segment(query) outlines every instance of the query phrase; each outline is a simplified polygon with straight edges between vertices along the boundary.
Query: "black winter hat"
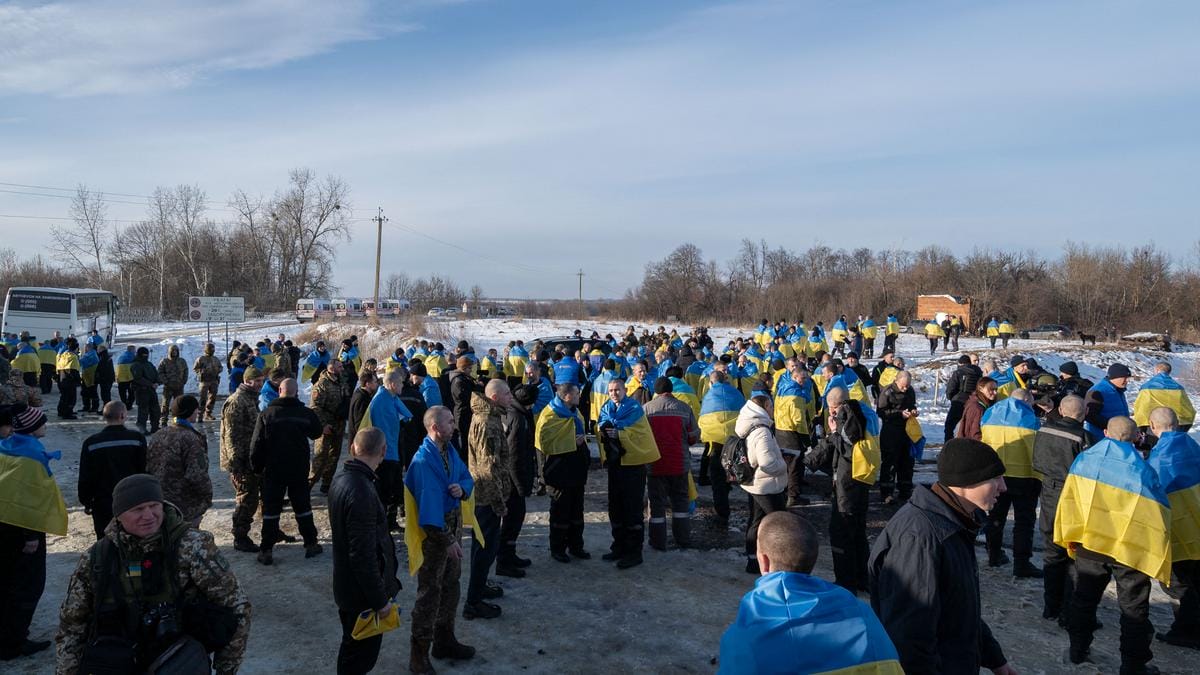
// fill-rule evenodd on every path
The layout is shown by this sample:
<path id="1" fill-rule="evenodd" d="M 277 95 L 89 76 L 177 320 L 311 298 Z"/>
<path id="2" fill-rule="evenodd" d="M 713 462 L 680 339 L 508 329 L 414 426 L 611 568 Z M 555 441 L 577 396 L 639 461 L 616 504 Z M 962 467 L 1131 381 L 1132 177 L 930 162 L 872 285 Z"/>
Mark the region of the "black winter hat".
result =
<path id="1" fill-rule="evenodd" d="M 1006 469 L 995 450 L 983 442 L 968 438 L 955 438 L 945 443 L 938 457 L 938 481 L 947 487 L 969 487 L 1003 475 Z"/>
<path id="2" fill-rule="evenodd" d="M 112 502 L 112 511 L 115 517 L 135 507 L 146 502 L 165 502 L 159 478 L 149 474 L 134 474 L 121 479 L 113 489 Z"/>
<path id="3" fill-rule="evenodd" d="M 1107 371 L 1107 377 L 1111 379 L 1112 378 L 1131 377 L 1132 375 L 1131 371 L 1126 365 L 1118 363 L 1110 365 Z"/>
<path id="4" fill-rule="evenodd" d="M 531 407 L 537 400 L 538 389 L 535 385 L 523 384 L 516 387 L 513 391 L 514 399 L 520 404 L 525 407 Z"/>
<path id="5" fill-rule="evenodd" d="M 189 395 L 183 395 L 174 399 L 171 406 L 171 413 L 173 417 L 184 419 L 189 418 L 200 406 L 199 400 L 195 396 Z"/>
<path id="6" fill-rule="evenodd" d="M 1025 359 L 1025 363 L 1030 370 L 1039 370 L 1040 367 L 1037 361 L 1032 357 Z"/>
<path id="7" fill-rule="evenodd" d="M 1015 355 L 1010 358 L 1010 367 L 1015 367 L 1025 362 L 1026 360 L 1024 356 L 1019 355 Z"/>
<path id="8" fill-rule="evenodd" d="M 146 347 L 139 347 L 136 351 L 136 356 L 147 356 L 150 354 L 150 350 Z"/>
<path id="9" fill-rule="evenodd" d="M 1060 365 L 1059 370 L 1060 373 L 1068 374 L 1073 377 L 1079 377 L 1079 370 L 1077 364 L 1073 361 L 1067 361 Z"/>

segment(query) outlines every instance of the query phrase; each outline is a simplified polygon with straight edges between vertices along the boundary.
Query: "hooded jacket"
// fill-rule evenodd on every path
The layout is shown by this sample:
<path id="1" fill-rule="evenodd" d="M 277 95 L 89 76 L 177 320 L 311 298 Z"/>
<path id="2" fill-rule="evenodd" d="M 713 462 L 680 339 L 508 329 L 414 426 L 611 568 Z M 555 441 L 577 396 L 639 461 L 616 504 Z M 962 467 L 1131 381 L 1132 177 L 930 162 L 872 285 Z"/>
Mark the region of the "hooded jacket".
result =
<path id="1" fill-rule="evenodd" d="M 773 423 L 770 415 L 761 407 L 752 401 L 748 401 L 739 412 L 735 428 L 735 433 L 746 440 L 748 458 L 751 466 L 756 469 L 753 484 L 740 486 L 748 493 L 762 495 L 782 493 L 787 487 L 787 467 L 780 448 L 771 429 Z"/>

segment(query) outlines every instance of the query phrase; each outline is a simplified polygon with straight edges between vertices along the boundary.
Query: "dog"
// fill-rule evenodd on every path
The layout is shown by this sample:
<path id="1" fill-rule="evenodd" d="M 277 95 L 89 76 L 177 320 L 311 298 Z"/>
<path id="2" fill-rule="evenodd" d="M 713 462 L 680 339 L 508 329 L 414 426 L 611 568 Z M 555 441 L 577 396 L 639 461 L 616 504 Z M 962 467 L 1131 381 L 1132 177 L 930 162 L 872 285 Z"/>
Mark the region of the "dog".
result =
<path id="1" fill-rule="evenodd" d="M 1096 335 L 1092 334 L 1086 334 L 1081 331 L 1077 333 L 1081 341 L 1081 345 L 1086 345 L 1089 341 L 1094 347 L 1096 344 Z"/>

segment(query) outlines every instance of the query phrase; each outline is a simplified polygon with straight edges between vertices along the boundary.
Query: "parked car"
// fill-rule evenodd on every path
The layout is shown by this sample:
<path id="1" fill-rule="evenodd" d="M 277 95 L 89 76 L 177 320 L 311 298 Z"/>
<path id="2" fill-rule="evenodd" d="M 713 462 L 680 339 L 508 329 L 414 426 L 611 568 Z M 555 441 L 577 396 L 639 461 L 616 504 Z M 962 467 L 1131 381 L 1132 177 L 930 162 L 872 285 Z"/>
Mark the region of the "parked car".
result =
<path id="1" fill-rule="evenodd" d="M 436 317 L 441 316 L 446 312 L 443 308 L 438 307 L 434 307 L 427 311 L 427 316 L 432 317 Z"/>
<path id="2" fill-rule="evenodd" d="M 1073 333 L 1070 327 L 1062 324 L 1044 324 L 1027 330 L 1019 331 L 1018 336 L 1023 339 L 1064 339 L 1072 337 Z"/>
<path id="3" fill-rule="evenodd" d="M 584 343 L 591 343 L 594 348 L 598 348 L 607 356 L 611 351 L 611 346 L 606 342 L 602 340 L 593 341 L 572 336 L 555 336 L 551 337 L 543 337 L 525 341 L 525 345 L 529 346 L 536 342 L 540 341 L 546 350 L 553 352 L 560 344 L 564 346 L 568 354 L 580 350 Z"/>

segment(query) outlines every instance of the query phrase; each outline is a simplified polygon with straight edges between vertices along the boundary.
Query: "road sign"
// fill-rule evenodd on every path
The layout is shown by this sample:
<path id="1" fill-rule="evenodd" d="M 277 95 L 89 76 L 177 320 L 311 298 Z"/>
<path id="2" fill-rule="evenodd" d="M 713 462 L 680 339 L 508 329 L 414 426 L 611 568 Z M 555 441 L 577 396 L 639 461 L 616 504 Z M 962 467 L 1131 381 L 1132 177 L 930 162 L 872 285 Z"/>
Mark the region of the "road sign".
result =
<path id="1" fill-rule="evenodd" d="M 239 323 L 245 321 L 244 297 L 217 297 L 191 296 L 188 300 L 188 306 L 187 317 L 189 321 L 206 322 L 220 322 Z"/>

